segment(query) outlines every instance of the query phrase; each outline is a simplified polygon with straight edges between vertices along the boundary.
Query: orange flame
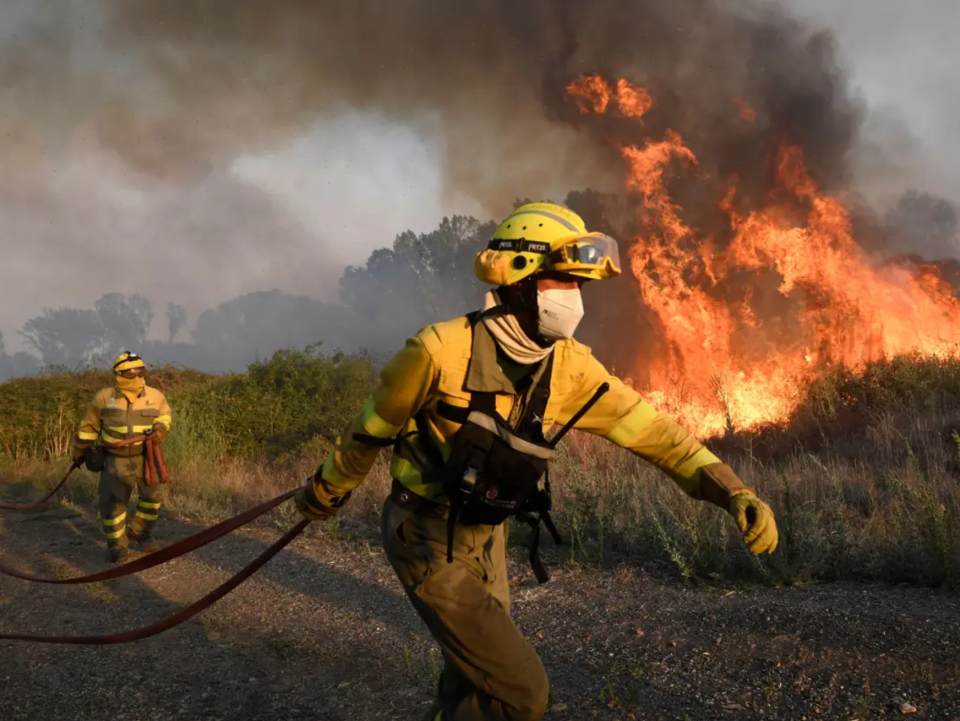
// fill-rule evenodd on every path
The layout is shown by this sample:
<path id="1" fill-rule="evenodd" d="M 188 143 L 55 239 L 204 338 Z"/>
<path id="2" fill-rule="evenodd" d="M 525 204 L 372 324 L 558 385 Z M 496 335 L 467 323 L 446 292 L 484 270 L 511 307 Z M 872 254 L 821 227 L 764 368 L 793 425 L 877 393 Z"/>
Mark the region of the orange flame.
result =
<path id="1" fill-rule="evenodd" d="M 615 91 L 611 89 L 604 79 L 598 76 L 583 76 L 572 81 L 567 87 L 568 94 L 575 99 L 582 114 L 605 114 L 612 98 L 615 99 L 618 111 L 622 116 L 639 119 L 653 106 L 653 99 L 644 88 L 633 86 L 624 79 L 619 80 Z"/>
<path id="2" fill-rule="evenodd" d="M 647 91 L 643 88 L 630 85 L 626 80 L 620 79 L 617 84 L 617 100 L 620 113 L 626 117 L 639 118 L 643 116 L 653 105 L 653 99 Z"/>
<path id="3" fill-rule="evenodd" d="M 837 200 L 823 195 L 808 172 L 801 148 L 782 146 L 777 157 L 774 195 L 778 200 L 751 212 L 738 212 L 736 179 L 718 205 L 728 219 L 732 240 L 721 249 L 683 222 L 681 208 L 674 202 L 664 184 L 665 173 L 677 163 L 696 172 L 697 158 L 675 131 L 667 131 L 661 141 L 619 148 L 627 164 L 626 186 L 638 197 L 645 235 L 631 248 L 630 265 L 645 304 L 657 318 L 668 349 L 653 360 L 648 370 L 647 399 L 701 436 L 787 420 L 818 372 L 832 365 L 859 368 L 864 362 L 910 352 L 944 356 L 957 354 L 960 347 L 960 303 L 935 266 L 876 266 L 854 240 L 849 211 Z M 582 78 L 567 87 L 584 112 L 605 113 L 614 96 L 620 113 L 626 116 L 624 97 L 642 98 L 637 118 L 653 106 L 649 94 L 620 80 L 615 93 L 602 78 Z M 586 97 L 604 99 L 586 107 L 581 101 Z"/>
<path id="4" fill-rule="evenodd" d="M 572 81 L 566 88 L 568 93 L 575 99 L 582 114 L 601 114 L 605 113 L 611 97 L 611 91 L 605 80 L 597 76 L 583 76 Z"/>
<path id="5" fill-rule="evenodd" d="M 747 102 L 740 98 L 735 98 L 734 102 L 735 102 L 738 108 L 740 116 L 749 123 L 754 123 L 756 120 L 756 112 Z"/>

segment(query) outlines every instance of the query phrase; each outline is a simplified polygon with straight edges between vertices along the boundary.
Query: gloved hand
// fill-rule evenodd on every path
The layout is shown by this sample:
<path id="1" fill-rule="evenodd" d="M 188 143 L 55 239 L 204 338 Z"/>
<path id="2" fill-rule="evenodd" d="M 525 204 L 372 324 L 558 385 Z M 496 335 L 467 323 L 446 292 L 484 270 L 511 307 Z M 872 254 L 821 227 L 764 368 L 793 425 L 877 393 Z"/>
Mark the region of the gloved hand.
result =
<path id="1" fill-rule="evenodd" d="M 159 446 L 168 434 L 167 428 L 162 424 L 158 423 L 153 426 L 149 438 L 155 446 Z"/>
<path id="2" fill-rule="evenodd" d="M 722 462 L 709 464 L 701 468 L 699 486 L 695 497 L 702 498 L 728 511 L 734 518 L 746 544 L 755 555 L 765 552 L 772 553 L 778 543 L 778 533 L 772 509 L 766 503 L 759 499 L 751 488 L 745 486 L 730 466 Z"/>
<path id="3" fill-rule="evenodd" d="M 326 483 L 319 471 L 294 495 L 295 505 L 303 517 L 308 520 L 325 520 L 336 514 L 349 498 L 352 492 L 331 485 Z"/>
<path id="4" fill-rule="evenodd" d="M 79 467 L 83 462 L 86 453 L 91 446 L 87 444 L 80 444 L 78 443 L 74 445 L 72 456 L 72 461 L 74 465 Z"/>
<path id="5" fill-rule="evenodd" d="M 746 544 L 751 552 L 758 555 L 764 552 L 772 553 L 778 544 L 778 531 L 773 512 L 769 505 L 760 499 L 749 488 L 740 491 L 736 491 L 730 500 L 729 511 L 734 518 Z"/>

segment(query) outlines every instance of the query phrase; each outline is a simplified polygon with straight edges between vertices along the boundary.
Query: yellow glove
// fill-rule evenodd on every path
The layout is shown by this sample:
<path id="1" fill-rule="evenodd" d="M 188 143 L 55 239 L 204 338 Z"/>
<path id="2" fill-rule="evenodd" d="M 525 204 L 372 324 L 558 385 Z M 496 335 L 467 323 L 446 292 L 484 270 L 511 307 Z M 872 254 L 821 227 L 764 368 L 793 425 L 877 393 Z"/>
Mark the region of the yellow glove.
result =
<path id="1" fill-rule="evenodd" d="M 166 426 L 160 423 L 156 423 L 151 429 L 150 438 L 154 445 L 161 445 L 168 433 Z"/>
<path id="2" fill-rule="evenodd" d="M 758 555 L 764 552 L 772 553 L 778 545 L 778 532 L 773 511 L 768 504 L 761 500 L 750 489 L 745 489 L 734 494 L 730 501 L 729 511 L 734 518 L 746 544 L 751 552 Z"/>
<path id="3" fill-rule="evenodd" d="M 325 482 L 318 470 L 316 475 L 308 480 L 306 484 L 294 496 L 296 507 L 303 517 L 308 520 L 325 520 L 331 517 L 339 511 L 349 498 L 352 492 L 331 485 Z"/>
<path id="4" fill-rule="evenodd" d="M 713 463 L 703 467 L 700 472 L 699 487 L 695 496 L 708 501 L 728 511 L 734 518 L 746 544 L 752 553 L 759 554 L 765 551 L 771 554 L 778 544 L 778 533 L 773 512 L 769 505 L 759 499 L 751 488 L 745 486 L 730 466 L 723 463 Z"/>

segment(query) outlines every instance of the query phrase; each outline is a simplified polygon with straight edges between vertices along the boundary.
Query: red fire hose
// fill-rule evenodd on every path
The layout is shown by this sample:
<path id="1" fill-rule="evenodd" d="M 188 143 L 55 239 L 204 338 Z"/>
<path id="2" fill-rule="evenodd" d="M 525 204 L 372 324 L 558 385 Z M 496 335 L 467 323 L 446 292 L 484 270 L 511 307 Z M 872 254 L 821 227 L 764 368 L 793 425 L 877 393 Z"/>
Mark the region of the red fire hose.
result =
<path id="1" fill-rule="evenodd" d="M 0 634 L 0 640 L 21 641 L 56 644 L 106 645 L 131 642 L 154 636 L 178 625 L 202 612 L 241 584 L 302 533 L 310 521 L 302 520 L 239 572 L 205 596 L 172 617 L 141 628 L 119 633 L 93 636 L 42 636 L 22 634 Z M 93 574 L 65 579 L 37 576 L 0 564 L 0 573 L 25 580 L 49 584 L 80 584 L 98 582 L 133 574 L 160 565 L 206 545 L 247 524 L 289 499 L 296 493 L 294 489 L 234 517 L 130 563 Z M 154 472 L 158 472 L 162 484 L 170 481 L 160 447 L 150 442 L 148 434 L 117 443 L 100 447 L 118 447 L 145 441 L 145 484 L 155 484 Z M 37 507 L 54 495 L 79 465 L 74 463 L 54 490 L 41 500 L 31 504 L 0 506 L 4 508 L 19 510 Z"/>
<path id="2" fill-rule="evenodd" d="M 83 462 L 75 462 L 69 469 L 54 489 L 41 499 L 33 503 L 21 504 L 0 504 L 0 510 L 31 510 L 40 506 L 55 495 L 65 484 L 75 470 L 81 466 Z M 119 442 L 99 445 L 100 448 L 119 448 L 141 442 L 147 439 L 147 435 L 141 435 Z M 159 461 L 162 463 L 162 454 Z M 147 446 L 152 445 L 147 442 Z M 154 485 L 150 483 L 147 485 Z"/>
<path id="3" fill-rule="evenodd" d="M 106 645 L 131 642 L 151 637 L 178 625 L 202 612 L 242 583 L 299 535 L 311 521 L 303 520 L 291 529 L 280 539 L 259 555 L 256 559 L 227 581 L 199 600 L 168 619 L 137 629 L 118 633 L 90 636 L 35 636 L 20 634 L 0 634 L 0 640 L 24 641 L 53 644 L 96 645 Z"/>
<path id="4" fill-rule="evenodd" d="M 155 464 L 154 445 L 149 439 L 144 442 L 144 481 L 146 486 L 151 487 L 155 486 Z"/>
<path id="5" fill-rule="evenodd" d="M 155 474 L 159 473 L 160 482 L 165 484 L 170 482 L 170 478 L 164 460 L 160 444 L 154 444 L 151 440 L 151 433 L 147 432 L 146 437 L 144 453 L 145 453 L 145 484 L 150 487 L 155 486 Z"/>
<path id="6" fill-rule="evenodd" d="M 0 563 L 0 573 L 28 581 L 49 584 L 84 584 L 104 581 L 137 573 L 162 564 L 200 548 L 251 522 L 276 507 L 293 496 L 297 490 L 291 490 L 275 498 L 204 530 L 136 560 L 107 570 L 88 575 L 69 578 L 46 577 L 27 573 Z"/>
<path id="7" fill-rule="evenodd" d="M 157 468 L 159 472 L 161 483 L 165 484 L 170 482 L 170 476 L 167 469 L 161 446 L 156 444 L 153 451 Z"/>
<path id="8" fill-rule="evenodd" d="M 119 633 L 91 636 L 42 636 L 23 634 L 0 634 L 0 640 L 21 641 L 54 644 L 106 645 L 131 642 L 151 637 L 176 626 L 204 611 L 251 576 L 299 535 L 310 522 L 304 519 L 238 573 L 196 602 L 169 618 L 141 628 Z M 0 564 L 0 573 L 30 581 L 51 584 L 81 584 L 108 580 L 136 573 L 165 563 L 208 544 L 252 521 L 290 498 L 296 493 L 294 489 L 223 522 L 130 563 L 90 575 L 64 579 L 43 577 L 25 573 Z"/>

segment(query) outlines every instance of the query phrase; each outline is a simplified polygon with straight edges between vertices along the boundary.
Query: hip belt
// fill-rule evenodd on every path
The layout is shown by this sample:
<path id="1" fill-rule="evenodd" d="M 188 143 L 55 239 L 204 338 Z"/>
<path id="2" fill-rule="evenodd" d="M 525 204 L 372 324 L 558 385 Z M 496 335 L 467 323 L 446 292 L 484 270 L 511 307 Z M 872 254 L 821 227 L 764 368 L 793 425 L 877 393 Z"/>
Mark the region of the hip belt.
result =
<path id="1" fill-rule="evenodd" d="M 393 479 L 390 497 L 397 506 L 418 516 L 447 521 L 449 525 L 450 510 L 449 506 L 432 501 L 414 493 L 400 483 L 397 479 Z M 545 523 L 554 540 L 558 545 L 562 545 L 562 540 L 553 523 L 548 513 L 543 513 L 540 518 L 534 518 L 530 513 L 521 513 L 516 516 L 518 520 L 530 526 L 532 531 L 529 553 L 529 562 L 539 583 L 546 583 L 549 579 L 549 574 L 539 555 L 540 525 L 541 520 Z M 449 526 L 458 525 L 466 525 L 455 522 Z"/>
<path id="2" fill-rule="evenodd" d="M 411 491 L 396 479 L 393 479 L 390 497 L 397 506 L 416 515 L 443 520 L 449 517 L 450 510 L 449 506 L 429 500 Z"/>

